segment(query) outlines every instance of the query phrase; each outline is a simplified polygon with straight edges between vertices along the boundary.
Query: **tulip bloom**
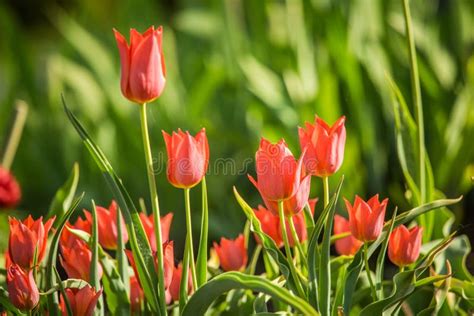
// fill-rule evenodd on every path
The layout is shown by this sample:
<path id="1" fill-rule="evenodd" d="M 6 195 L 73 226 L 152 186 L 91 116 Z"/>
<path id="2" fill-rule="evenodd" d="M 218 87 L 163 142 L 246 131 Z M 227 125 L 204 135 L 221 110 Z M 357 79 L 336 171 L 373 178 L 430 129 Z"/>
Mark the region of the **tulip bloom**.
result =
<path id="1" fill-rule="evenodd" d="M 244 236 L 241 234 L 234 240 L 227 239 L 222 237 L 220 241 L 220 245 L 214 241 L 214 248 L 219 258 L 220 264 L 224 271 L 242 271 L 246 266 L 248 258 L 247 254 L 247 250 L 245 244 Z"/>
<path id="2" fill-rule="evenodd" d="M 179 300 L 180 292 L 180 286 L 182 275 L 182 263 L 181 263 L 176 267 L 175 268 L 174 267 L 172 280 L 168 290 L 172 300 L 174 301 L 178 301 Z M 188 275 L 188 287 L 187 292 L 189 295 L 192 291 L 192 278 L 190 269 L 189 268 Z"/>
<path id="3" fill-rule="evenodd" d="M 69 221 L 66 225 L 61 234 L 60 241 L 61 248 L 65 247 L 67 248 L 71 248 L 76 240 L 82 242 L 84 241 L 69 230 L 70 229 L 81 230 L 85 232 L 90 234 L 92 230 L 92 217 L 89 212 L 85 212 L 86 219 L 80 218 L 79 216 L 74 224 L 72 224 Z"/>
<path id="4" fill-rule="evenodd" d="M 423 227 L 415 226 L 408 230 L 404 225 L 400 225 L 393 230 L 391 234 L 389 239 L 388 254 L 390 260 L 395 264 L 400 267 L 415 263 L 419 256 L 422 239 L 422 233 Z"/>
<path id="5" fill-rule="evenodd" d="M 38 265 L 44 257 L 46 250 L 48 233 L 54 221 L 54 218 L 49 219 L 43 226 L 42 217 L 34 221 L 30 215 L 22 222 L 14 218 L 9 218 L 10 231 L 9 238 L 9 256 L 12 262 L 18 264 L 22 269 L 27 270 L 33 267 L 35 252 L 36 250 L 37 259 L 36 261 Z"/>
<path id="6" fill-rule="evenodd" d="M 156 244 L 156 240 L 154 228 L 153 213 L 148 216 L 144 213 L 140 213 L 139 216 L 150 244 L 150 246 L 153 252 L 157 252 Z M 173 213 L 168 213 L 160 218 L 161 232 L 163 242 L 169 241 L 169 233 L 173 218 Z"/>
<path id="7" fill-rule="evenodd" d="M 377 239 L 381 232 L 383 227 L 386 207 L 388 202 L 387 198 L 380 202 L 378 194 L 371 198 L 368 202 L 363 201 L 360 197 L 356 195 L 353 207 L 346 199 L 345 202 L 349 216 L 350 229 L 354 237 L 363 242 L 373 241 Z"/>
<path id="8" fill-rule="evenodd" d="M 134 315 L 136 314 L 139 315 L 142 308 L 142 305 L 144 301 L 144 293 L 136 276 L 132 275 L 130 278 L 130 294 L 131 314 Z"/>
<path id="9" fill-rule="evenodd" d="M 33 277 L 33 271 L 31 270 L 28 272 L 23 271 L 17 264 L 13 264 L 8 267 L 7 272 L 7 286 L 10 300 L 13 305 L 19 309 L 24 311 L 28 311 L 33 309 L 37 305 L 39 301 L 39 292 L 36 284 Z"/>
<path id="10" fill-rule="evenodd" d="M 174 132 L 170 135 L 163 131 L 163 135 L 165 142 L 168 156 L 167 175 L 169 182 L 174 186 L 178 188 L 190 188 L 198 184 L 205 175 L 208 167 L 209 157 L 209 147 L 204 127 L 195 137 L 191 136 L 188 132 L 184 132 L 179 129 L 178 132 Z"/>
<path id="11" fill-rule="evenodd" d="M 99 298 L 102 293 L 102 289 L 96 292 L 90 285 L 87 285 L 80 289 L 65 288 L 65 290 L 72 312 L 73 316 L 92 316 Z M 60 308 L 63 316 L 68 315 L 66 304 L 64 299 L 61 294 L 60 304 Z"/>
<path id="12" fill-rule="evenodd" d="M 351 235 L 338 240 L 335 243 L 336 252 L 340 255 L 352 256 L 355 255 L 363 243 Z M 334 235 L 350 232 L 350 225 L 348 220 L 341 216 L 336 214 L 334 218 Z"/>
<path id="13" fill-rule="evenodd" d="M 299 136 L 301 148 L 306 150 L 306 154 L 304 157 L 304 163 L 307 171 L 313 175 L 321 177 L 326 177 L 335 173 L 340 167 L 343 161 L 346 136 L 346 132 L 344 124 L 345 120 L 344 116 L 340 117 L 331 128 L 324 120 L 316 116 L 314 124 L 306 123 L 306 129 L 299 127 Z"/>
<path id="14" fill-rule="evenodd" d="M 5 169 L 0 166 L 0 208 L 12 208 L 17 205 L 21 198 L 21 190 L 19 185 L 15 178 L 9 171 Z"/>
<path id="15" fill-rule="evenodd" d="M 123 35 L 114 29 L 115 37 L 119 50 L 121 62 L 121 90 L 123 95 L 131 101 L 141 104 L 153 101 L 160 96 L 164 88 L 166 80 L 166 73 L 163 53 L 162 48 L 162 35 L 163 31 L 161 26 L 156 29 L 152 26 L 145 32 L 141 34 L 134 29 L 130 29 L 130 46 L 127 42 Z"/>
<path id="16" fill-rule="evenodd" d="M 92 252 L 88 247 L 86 243 L 81 240 L 77 239 L 73 243 L 71 247 L 67 247 L 61 246 L 61 254 L 60 261 L 69 278 L 73 278 L 80 279 L 90 282 L 90 267 L 92 259 Z M 99 279 L 100 279 L 102 275 L 102 268 L 99 263 L 98 267 Z"/>
<path id="17" fill-rule="evenodd" d="M 254 210 L 254 212 L 260 223 L 262 231 L 275 241 L 276 244 L 279 248 L 283 246 L 283 240 L 282 240 L 279 226 L 280 222 L 279 217 L 265 208 L 259 204 L 258 209 Z M 255 238 L 258 244 L 261 244 L 261 241 L 255 233 Z"/>

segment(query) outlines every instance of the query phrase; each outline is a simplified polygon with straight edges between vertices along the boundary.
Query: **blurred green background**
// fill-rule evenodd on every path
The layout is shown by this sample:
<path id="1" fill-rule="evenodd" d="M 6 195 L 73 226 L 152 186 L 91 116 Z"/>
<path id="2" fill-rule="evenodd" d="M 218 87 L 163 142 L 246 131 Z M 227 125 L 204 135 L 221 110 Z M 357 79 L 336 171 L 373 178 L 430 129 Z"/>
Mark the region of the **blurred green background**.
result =
<path id="1" fill-rule="evenodd" d="M 297 126 L 313 120 L 315 113 L 332 124 L 340 115 L 347 115 L 347 145 L 343 167 L 331 181 L 333 187 L 343 173 L 346 177 L 342 195 L 352 200 L 355 193 L 365 197 L 379 193 L 404 210 L 410 207 L 405 195 L 404 178 L 397 158 L 391 94 L 386 75 L 395 78 L 407 101 L 411 100 L 408 59 L 401 4 L 398 0 L 308 1 L 297 0 L 279 1 L 234 0 L 192 1 L 188 0 L 148 1 L 45 0 L 39 1 L 3 0 L 0 5 L 0 132 L 6 131 L 15 100 L 20 98 L 28 102 L 30 109 L 22 141 L 12 168 L 23 188 L 23 200 L 19 209 L 38 215 L 45 214 L 57 188 L 66 180 L 74 162 L 79 162 L 81 168 L 79 190 L 87 193 L 83 206 L 88 207 L 90 197 L 107 206 L 112 197 L 101 174 L 68 121 L 61 106 L 60 95 L 64 93 L 68 103 L 104 151 L 136 201 L 148 194 L 141 140 L 138 108 L 121 95 L 119 85 L 119 58 L 112 30 L 114 26 L 128 37 L 128 29 L 133 27 L 143 31 L 151 25 L 164 25 L 164 49 L 168 76 L 165 91 L 161 98 L 148 107 L 154 156 L 166 154 L 160 130 L 188 129 L 194 133 L 206 126 L 211 151 L 211 168 L 208 176 L 211 240 L 221 236 L 234 237 L 244 228 L 244 216 L 233 197 L 232 186 L 236 185 L 254 207 L 261 201 L 244 174 L 254 173 L 252 161 L 261 135 L 275 141 L 284 136 L 295 154 L 299 154 Z M 474 172 L 474 2 L 470 0 L 413 1 L 412 8 L 425 112 L 426 144 L 434 172 L 436 188 L 449 197 L 465 194 L 463 202 L 452 209 L 457 215 L 457 223 L 472 232 L 474 196 L 471 178 Z M 162 210 L 176 212 L 171 234 L 181 249 L 184 239 L 184 212 L 182 192 L 168 184 L 165 173 L 157 176 Z M 246 171 L 238 174 L 213 163 L 220 159 L 233 159 L 236 170 L 247 167 Z M 199 226 L 200 188 L 193 191 L 196 233 Z M 314 195 L 320 196 L 321 182 L 313 181 Z M 6 214 L 2 218 L 1 241 L 5 241 Z"/>

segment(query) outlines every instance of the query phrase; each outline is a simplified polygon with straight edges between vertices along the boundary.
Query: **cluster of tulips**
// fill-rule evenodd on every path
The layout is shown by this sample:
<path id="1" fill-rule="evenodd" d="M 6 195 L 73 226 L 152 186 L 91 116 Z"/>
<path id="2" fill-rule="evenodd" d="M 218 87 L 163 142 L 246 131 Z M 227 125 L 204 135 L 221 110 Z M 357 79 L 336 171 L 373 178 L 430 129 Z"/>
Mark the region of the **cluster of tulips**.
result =
<path id="1" fill-rule="evenodd" d="M 255 267 L 248 269 L 248 233 L 244 232 L 234 239 L 222 238 L 210 251 L 211 260 L 207 261 L 207 229 L 201 232 L 201 241 L 206 244 L 199 246 L 198 260 L 194 257 L 189 191 L 203 181 L 204 186 L 209 162 L 209 147 L 204 128 L 195 135 L 179 130 L 170 134 L 163 132 L 168 157 L 167 166 L 167 177 L 171 185 L 184 191 L 187 233 L 183 261 L 176 265 L 173 241 L 168 239 L 173 217 L 172 212 L 161 217 L 146 123 L 146 104 L 158 98 L 164 89 L 166 76 L 162 46 L 162 28 L 151 28 L 142 34 L 132 28 L 129 45 L 119 31 L 114 31 L 121 58 L 121 89 L 124 97 L 140 105 L 142 122 L 144 147 L 151 200 L 152 212 L 148 216 L 143 209 L 138 215 L 139 221 L 135 223 L 130 215 L 123 216 L 124 200 L 112 201 L 108 208 L 93 205 L 92 211 L 86 211 L 73 223 L 69 221 L 57 227 L 58 218 L 32 220 L 31 216 L 22 221 L 10 217 L 10 233 L 6 261 L 8 296 L 11 303 L 20 310 L 35 313 L 46 312 L 40 303 L 40 284 L 45 295 L 51 295 L 43 280 L 49 233 L 59 234 L 58 260 L 68 280 L 84 280 L 80 285 L 59 286 L 60 293 L 58 306 L 63 315 L 93 315 L 95 309 L 104 310 L 103 294 L 109 295 L 101 285 L 101 279 L 107 279 L 107 287 L 111 287 L 109 267 L 98 265 L 97 252 L 104 260 L 113 259 L 115 272 L 129 277 L 120 281 L 128 293 L 129 313 L 136 314 L 150 312 L 163 315 L 177 306 L 182 313 L 187 300 L 219 272 L 210 268 L 212 262 L 218 261 L 222 270 L 255 273 Z M 317 116 L 315 121 L 298 130 L 302 154 L 297 160 L 284 141 L 274 143 L 262 138 L 256 154 L 256 178 L 249 175 L 250 180 L 260 194 L 264 204 L 252 210 L 258 224 L 250 221 L 257 245 L 251 265 L 255 265 L 260 249 L 283 249 L 289 268 L 284 278 L 291 276 L 291 297 L 307 298 L 310 248 L 308 242 L 317 218 L 335 223 L 324 227 L 331 230 L 336 252 L 343 256 L 355 256 L 363 246 L 367 276 L 374 299 L 378 297 L 367 259 L 369 245 L 380 237 L 385 225 L 385 214 L 389 199 L 379 200 L 378 194 L 366 201 L 356 195 L 353 204 L 345 200 L 348 219 L 340 215 L 315 214 L 317 199 L 310 198 L 311 179 L 321 179 L 324 191 L 324 209 L 330 204 L 330 191 L 328 178 L 338 171 L 343 162 L 346 134 L 345 117 L 341 117 L 331 126 Z M 388 243 L 388 258 L 402 269 L 418 260 L 422 240 L 422 228 L 415 225 L 410 228 L 400 224 L 391 231 Z M 143 257 L 133 245 L 139 234 L 132 228 L 138 225 L 145 234 L 154 264 L 150 269 L 156 271 L 158 284 L 152 284 L 151 291 L 143 267 Z M 9 172 L 0 169 L 0 207 L 10 207 L 17 203 L 21 190 Z M 122 250 L 128 260 L 125 274 L 119 269 Z M 204 257 L 205 271 L 204 276 L 195 268 Z M 269 256 L 264 256 L 264 260 L 279 261 Z M 91 241 L 98 238 L 96 245 Z M 268 240 L 275 244 L 268 246 Z"/>

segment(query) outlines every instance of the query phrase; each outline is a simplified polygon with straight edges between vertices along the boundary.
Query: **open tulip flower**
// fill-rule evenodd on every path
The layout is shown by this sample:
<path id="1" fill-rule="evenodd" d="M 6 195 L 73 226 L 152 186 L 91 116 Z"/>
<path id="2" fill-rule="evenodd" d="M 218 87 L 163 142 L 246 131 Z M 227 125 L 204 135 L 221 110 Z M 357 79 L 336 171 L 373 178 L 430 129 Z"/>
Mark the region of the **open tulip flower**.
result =
<path id="1" fill-rule="evenodd" d="M 403 267 L 410 264 L 414 263 L 418 259 L 420 251 L 422 241 L 422 237 L 423 227 L 415 226 L 410 229 L 403 225 L 400 225 L 392 231 L 389 241 L 388 250 L 388 255 L 390 260 L 399 267 Z"/>
<path id="2" fill-rule="evenodd" d="M 61 264 L 69 277 L 72 278 L 81 279 L 90 282 L 90 269 L 92 258 L 92 252 L 84 241 L 78 239 L 73 242 L 72 246 L 61 246 L 61 255 L 60 260 Z M 98 267 L 99 280 L 102 275 L 102 269 L 100 265 Z"/>
<path id="3" fill-rule="evenodd" d="M 359 240 L 363 242 L 372 241 L 378 238 L 382 230 L 384 224 L 385 212 L 388 201 L 388 199 L 384 199 L 381 203 L 379 200 L 378 193 L 366 202 L 356 195 L 354 205 L 351 205 L 349 201 L 345 200 L 346 207 L 349 214 L 349 222 L 352 235 Z"/>
<path id="4" fill-rule="evenodd" d="M 21 190 L 19 185 L 17 181 L 13 175 L 7 170 L 0 165 L 0 209 L 5 208 L 12 208 L 17 205 L 21 198 Z"/>
<path id="5" fill-rule="evenodd" d="M 8 267 L 7 272 L 7 284 L 9 296 L 10 300 L 14 306 L 21 310 L 28 311 L 32 310 L 39 302 L 39 293 L 38 288 L 34 280 L 33 275 L 33 271 L 26 272 L 21 269 L 21 267 L 16 264 L 13 264 Z"/>
<path id="6" fill-rule="evenodd" d="M 102 290 L 96 291 L 88 285 L 86 285 L 80 289 L 76 289 L 66 288 L 65 291 L 72 312 L 74 316 L 92 316 L 98 301 L 102 293 Z M 60 305 L 61 311 L 63 316 L 68 316 L 68 311 L 66 305 L 65 299 L 61 295 Z"/>
<path id="7" fill-rule="evenodd" d="M 241 233 L 237 238 L 233 240 L 222 237 L 219 244 L 214 241 L 214 248 L 219 258 L 220 264 L 224 271 L 242 271 L 246 267 L 248 258 L 247 254 L 247 250 L 245 246 L 245 241 L 244 237 Z"/>

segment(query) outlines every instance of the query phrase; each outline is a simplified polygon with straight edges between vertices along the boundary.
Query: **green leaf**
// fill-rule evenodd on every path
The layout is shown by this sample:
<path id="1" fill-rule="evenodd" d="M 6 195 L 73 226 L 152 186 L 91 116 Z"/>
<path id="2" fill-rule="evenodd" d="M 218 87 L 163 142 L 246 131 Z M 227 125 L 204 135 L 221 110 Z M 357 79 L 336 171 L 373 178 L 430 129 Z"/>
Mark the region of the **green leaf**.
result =
<path id="1" fill-rule="evenodd" d="M 229 272 L 219 275 L 211 280 L 195 292 L 186 305 L 182 315 L 187 316 L 204 315 L 209 307 L 220 295 L 233 289 L 248 289 L 260 293 L 264 293 L 270 296 L 274 299 L 285 303 L 291 306 L 305 315 L 320 315 L 304 300 L 294 295 L 284 288 L 280 287 L 261 277 L 252 276 L 237 272 Z"/>
<path id="2" fill-rule="evenodd" d="M 92 232 L 89 246 L 92 252 L 91 262 L 90 267 L 90 283 L 93 288 L 97 291 L 101 289 L 99 274 L 99 262 L 98 258 L 99 254 L 99 244 L 98 240 L 99 238 L 97 212 L 96 205 L 93 199 L 92 201 Z M 104 312 L 103 297 L 101 296 L 98 301 L 96 308 L 93 315 L 103 315 Z"/>
<path id="3" fill-rule="evenodd" d="M 202 180 L 202 210 L 201 229 L 199 247 L 196 261 L 197 261 L 196 265 L 197 275 L 198 287 L 202 286 L 207 280 L 207 262 L 208 240 L 208 211 L 207 188 L 206 179 L 205 176 Z"/>
<path id="4" fill-rule="evenodd" d="M 48 218 L 55 216 L 59 217 L 63 215 L 70 207 L 74 197 L 77 187 L 79 179 L 79 164 L 76 162 L 74 165 L 70 175 L 66 182 L 63 185 L 56 193 L 54 198 L 50 205 L 47 217 Z M 57 222 L 55 222 L 53 227 L 57 228 Z"/>
<path id="5" fill-rule="evenodd" d="M 69 110 L 63 97 L 62 99 L 65 111 L 69 119 L 79 135 L 94 160 L 101 171 L 107 183 L 110 187 L 123 213 L 129 237 L 129 242 L 131 246 L 139 277 L 140 282 L 143 288 L 146 298 L 154 311 L 158 311 L 159 302 L 157 289 L 158 279 L 157 274 L 154 268 L 154 258 L 137 210 L 130 196 L 105 156 L 102 152 L 89 136 L 87 132 L 71 111 Z"/>
<path id="6" fill-rule="evenodd" d="M 56 284 L 45 292 L 39 294 L 42 295 L 49 295 L 57 291 L 61 291 L 61 288 L 65 289 L 68 288 L 80 289 L 89 284 L 85 281 L 81 279 L 77 279 L 69 278 L 71 279 L 64 280 Z M 57 278 L 60 275 L 56 274 Z"/>

